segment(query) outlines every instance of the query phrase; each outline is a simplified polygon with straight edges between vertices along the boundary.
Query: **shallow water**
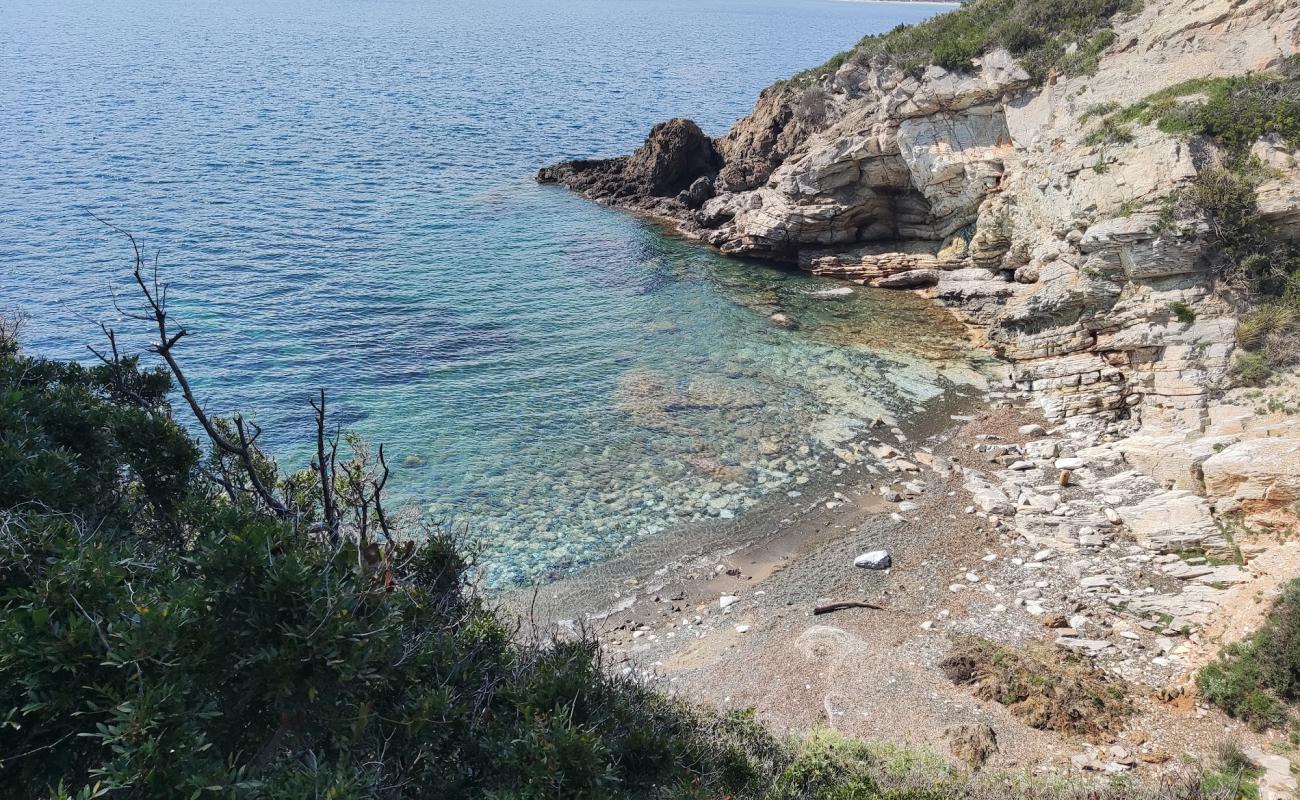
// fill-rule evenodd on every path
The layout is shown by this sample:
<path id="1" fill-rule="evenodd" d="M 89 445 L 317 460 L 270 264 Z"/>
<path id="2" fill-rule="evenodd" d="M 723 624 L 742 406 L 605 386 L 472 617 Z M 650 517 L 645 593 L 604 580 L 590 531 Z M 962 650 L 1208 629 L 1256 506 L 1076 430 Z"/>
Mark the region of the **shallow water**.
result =
<path id="1" fill-rule="evenodd" d="M 194 334 L 180 353 L 212 411 L 245 410 L 266 428 L 265 442 L 287 466 L 305 464 L 312 421 L 306 401 L 317 386 L 328 386 L 340 419 L 394 454 L 394 491 L 436 513 L 466 522 L 482 540 L 491 581 L 524 581 L 589 561 L 677 523 L 741 513 L 764 495 L 792 491 L 875 415 L 907 420 L 953 385 L 972 378 L 955 327 L 914 297 L 858 290 L 851 296 L 816 296 L 836 284 L 764 266 L 723 259 L 641 222 L 530 181 L 536 167 L 562 158 L 628 152 L 662 118 L 689 114 L 713 134 L 747 111 L 760 88 L 849 46 L 861 36 L 936 13 L 936 6 L 792 0 L 487 0 L 471 4 L 413 0 L 11 1 L 4 4 L 0 43 L 0 307 L 30 311 L 27 347 L 49 356 L 84 358 L 98 319 L 115 324 L 136 345 L 142 338 L 113 308 L 113 292 L 130 305 L 128 247 L 88 212 L 128 228 L 159 254 L 176 314 Z M 799 321 L 796 332 L 775 327 L 766 318 L 777 309 Z"/>

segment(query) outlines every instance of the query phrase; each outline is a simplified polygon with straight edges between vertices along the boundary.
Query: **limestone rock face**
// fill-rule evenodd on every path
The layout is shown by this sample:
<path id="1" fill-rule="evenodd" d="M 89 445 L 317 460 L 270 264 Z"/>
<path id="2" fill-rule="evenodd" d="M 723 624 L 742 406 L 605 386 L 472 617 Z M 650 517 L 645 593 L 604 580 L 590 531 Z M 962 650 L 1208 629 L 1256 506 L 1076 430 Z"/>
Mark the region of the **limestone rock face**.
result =
<path id="1" fill-rule="evenodd" d="M 1202 465 L 1205 492 L 1209 497 L 1219 499 L 1219 511 L 1232 510 L 1240 507 L 1285 505 L 1300 500 L 1300 425 L 1282 431 L 1285 435 L 1242 441 L 1225 448 L 1207 458 Z"/>
<path id="2" fill-rule="evenodd" d="M 1156 494 L 1136 505 L 1119 509 L 1119 514 L 1131 531 L 1140 546 L 1159 553 L 1175 553 L 1185 551 L 1201 550 L 1214 554 L 1225 554 L 1228 549 L 1227 540 L 1214 523 L 1209 505 L 1204 499 L 1186 491 L 1174 491 Z"/>
<path id="3" fill-rule="evenodd" d="M 1213 276 L 1206 257 L 1214 241 L 1210 223 L 1192 213 L 1169 220 L 1167 201 L 1217 158 L 1213 146 L 1137 124 L 1129 141 L 1099 145 L 1089 138 L 1100 123 L 1091 108 L 1127 106 L 1181 81 L 1275 68 L 1300 48 L 1300 5 L 1286 0 L 1149 0 L 1137 14 L 1114 18 L 1115 44 L 1102 53 L 1095 76 L 1053 78 L 1039 86 L 1005 50 L 989 53 L 962 72 L 932 66 L 919 73 L 902 71 L 882 60 L 849 62 L 816 80 L 774 86 L 763 93 L 751 113 L 715 142 L 681 119 L 657 127 L 644 147 L 628 159 L 564 164 L 541 173 L 599 200 L 652 213 L 727 253 L 789 261 L 811 271 L 868 285 L 922 292 L 981 330 L 989 346 L 1010 364 L 1013 389 L 1030 392 L 1050 419 L 1093 418 L 1152 434 L 1204 429 L 1209 401 L 1229 381 L 1241 297 Z M 1273 171 L 1256 197 L 1262 214 L 1286 232 L 1300 236 L 1300 173 L 1295 144 L 1268 137 L 1255 144 L 1254 154 Z M 1199 490 L 1199 480 L 1185 463 L 1174 483 Z"/>
<path id="4" fill-rule="evenodd" d="M 1260 214 L 1281 232 L 1294 238 L 1300 237 L 1300 153 L 1275 135 L 1271 135 L 1258 141 L 1252 149 L 1252 155 L 1273 172 L 1273 177 L 1257 187 L 1257 203 Z"/>

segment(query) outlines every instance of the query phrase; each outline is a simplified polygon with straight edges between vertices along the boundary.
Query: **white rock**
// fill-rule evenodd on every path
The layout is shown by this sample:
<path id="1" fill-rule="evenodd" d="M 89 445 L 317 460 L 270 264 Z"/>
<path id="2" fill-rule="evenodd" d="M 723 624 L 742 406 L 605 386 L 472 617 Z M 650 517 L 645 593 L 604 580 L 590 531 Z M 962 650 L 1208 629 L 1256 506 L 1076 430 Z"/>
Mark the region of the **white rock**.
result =
<path id="1" fill-rule="evenodd" d="M 892 558 L 889 552 L 885 550 L 875 550 L 861 554 L 853 560 L 856 567 L 873 570 L 885 570 L 891 568 L 892 564 Z"/>

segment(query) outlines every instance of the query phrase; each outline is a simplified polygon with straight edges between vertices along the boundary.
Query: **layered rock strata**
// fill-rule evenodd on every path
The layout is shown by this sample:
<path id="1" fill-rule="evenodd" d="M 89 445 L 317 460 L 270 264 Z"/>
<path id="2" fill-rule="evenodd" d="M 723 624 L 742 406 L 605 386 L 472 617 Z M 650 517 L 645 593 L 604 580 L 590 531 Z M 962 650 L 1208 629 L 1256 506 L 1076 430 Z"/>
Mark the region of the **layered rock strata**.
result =
<path id="1" fill-rule="evenodd" d="M 1068 420 L 1105 436 L 1141 436 L 1126 452 L 1156 474 L 1183 471 L 1171 483 L 1196 495 L 1231 486 L 1235 506 L 1283 501 L 1293 489 L 1248 473 L 1252 456 L 1228 457 L 1204 443 L 1214 399 L 1228 386 L 1242 296 L 1215 278 L 1207 257 L 1214 240 L 1210 221 L 1191 212 L 1169 219 L 1170 198 L 1221 157 L 1212 142 L 1190 141 L 1141 125 L 1127 142 L 1092 144 L 1100 110 L 1124 107 L 1189 78 L 1224 76 L 1276 68 L 1300 48 L 1300 6 L 1288 0 L 1153 0 L 1134 16 L 1113 20 L 1116 36 L 1094 76 L 1034 81 L 1007 51 L 990 52 L 959 74 L 933 66 L 916 76 L 882 63 L 849 63 L 809 85 L 771 89 L 723 138 L 711 140 L 686 120 L 664 122 L 632 157 L 598 162 L 571 162 L 541 171 L 538 179 L 561 183 L 602 202 L 651 214 L 724 252 L 793 262 L 807 270 L 871 286 L 916 290 L 955 311 L 1007 363 L 1009 388 L 1032 399 L 1052 422 Z M 1255 144 L 1254 153 L 1272 171 L 1257 193 L 1260 212 L 1290 235 L 1300 235 L 1300 162 L 1292 144 L 1271 136 Z M 1295 464 L 1286 444 L 1251 444 L 1268 463 Z M 1149 454 L 1161 443 L 1178 458 Z"/>

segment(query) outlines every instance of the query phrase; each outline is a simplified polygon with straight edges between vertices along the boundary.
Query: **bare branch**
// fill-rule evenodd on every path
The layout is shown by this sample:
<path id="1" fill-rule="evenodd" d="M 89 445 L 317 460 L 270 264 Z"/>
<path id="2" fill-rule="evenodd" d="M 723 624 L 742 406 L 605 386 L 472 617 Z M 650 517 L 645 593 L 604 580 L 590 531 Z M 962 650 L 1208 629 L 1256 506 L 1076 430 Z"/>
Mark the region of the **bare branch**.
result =
<path id="1" fill-rule="evenodd" d="M 166 300 L 167 287 L 159 282 L 157 256 L 153 260 L 151 277 L 147 282 L 143 271 L 146 263 L 142 249 L 133 235 L 123 229 L 96 216 L 92 212 L 92 217 L 129 240 L 134 252 L 133 278 L 144 296 L 151 312 L 143 318 L 152 320 L 158 329 L 158 341 L 149 348 L 162 358 L 171 372 L 194 416 L 209 438 L 218 449 L 239 459 L 256 494 L 267 507 L 278 516 L 286 518 L 291 516 L 291 511 L 260 481 L 254 461 L 254 443 L 247 437 L 242 417 L 237 416 L 234 421 L 240 440 L 237 444 L 223 434 L 208 416 L 198 401 L 172 349 L 189 333 L 183 326 L 172 333 L 169 327 Z"/>
<path id="2" fill-rule="evenodd" d="M 327 529 L 332 542 L 338 535 L 338 516 L 334 501 L 333 486 L 337 447 L 337 437 L 332 443 L 331 451 L 327 460 L 325 448 L 326 440 L 325 429 L 327 412 L 325 391 L 322 387 L 319 391 L 319 404 L 315 401 L 310 401 L 315 412 L 317 427 L 317 460 L 316 467 L 321 487 L 323 513 Z"/>

